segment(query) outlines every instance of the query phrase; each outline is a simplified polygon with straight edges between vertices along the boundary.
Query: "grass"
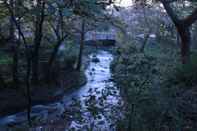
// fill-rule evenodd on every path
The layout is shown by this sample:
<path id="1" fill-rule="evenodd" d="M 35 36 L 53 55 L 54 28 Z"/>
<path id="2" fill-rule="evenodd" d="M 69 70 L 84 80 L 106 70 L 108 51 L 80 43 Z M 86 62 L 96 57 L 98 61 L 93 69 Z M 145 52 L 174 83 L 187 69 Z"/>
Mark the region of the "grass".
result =
<path id="1" fill-rule="evenodd" d="M 12 58 L 10 56 L 3 54 L 1 54 L 0 57 L 0 65 L 2 65 L 11 64 L 12 62 Z"/>

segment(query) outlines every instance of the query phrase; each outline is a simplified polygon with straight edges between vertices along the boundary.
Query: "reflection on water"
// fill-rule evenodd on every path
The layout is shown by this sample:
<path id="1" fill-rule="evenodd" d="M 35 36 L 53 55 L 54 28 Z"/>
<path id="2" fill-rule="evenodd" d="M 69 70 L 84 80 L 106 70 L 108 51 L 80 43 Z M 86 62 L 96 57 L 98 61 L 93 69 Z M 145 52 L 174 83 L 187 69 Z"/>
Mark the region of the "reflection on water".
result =
<path id="1" fill-rule="evenodd" d="M 90 60 L 94 57 L 98 58 L 99 62 L 90 61 L 90 63 L 86 70 L 87 83 L 82 87 L 74 92 L 65 94 L 62 100 L 58 102 L 52 104 L 46 105 L 38 105 L 33 107 L 32 112 L 32 117 L 41 123 L 39 127 L 31 129 L 33 131 L 38 131 L 42 128 L 48 129 L 53 128 L 59 131 L 63 130 L 72 129 L 79 129 L 108 130 L 115 130 L 113 125 L 115 121 L 121 117 L 119 108 L 121 107 L 121 99 L 119 95 L 119 92 L 112 80 L 110 70 L 110 64 L 113 59 L 113 55 L 107 51 L 101 50 L 94 54 L 90 54 Z M 8 125 L 13 124 L 25 123 L 26 119 L 26 112 L 21 112 L 23 113 L 18 113 L 14 115 L 8 116 L 0 119 L 0 125 L 4 126 Z"/>

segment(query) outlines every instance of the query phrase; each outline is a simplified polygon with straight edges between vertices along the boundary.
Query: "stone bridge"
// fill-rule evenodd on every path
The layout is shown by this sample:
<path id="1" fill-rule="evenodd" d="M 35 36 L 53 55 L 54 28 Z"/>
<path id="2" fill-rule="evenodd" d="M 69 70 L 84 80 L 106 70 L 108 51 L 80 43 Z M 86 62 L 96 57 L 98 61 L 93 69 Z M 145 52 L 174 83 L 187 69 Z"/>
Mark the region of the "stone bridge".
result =
<path id="1" fill-rule="evenodd" d="M 116 38 L 116 33 L 115 31 L 103 32 L 90 31 L 86 33 L 85 36 L 85 41 L 90 44 L 93 43 L 97 42 L 101 42 L 103 44 L 107 44 L 105 45 L 109 44 L 111 45 L 115 44 Z"/>

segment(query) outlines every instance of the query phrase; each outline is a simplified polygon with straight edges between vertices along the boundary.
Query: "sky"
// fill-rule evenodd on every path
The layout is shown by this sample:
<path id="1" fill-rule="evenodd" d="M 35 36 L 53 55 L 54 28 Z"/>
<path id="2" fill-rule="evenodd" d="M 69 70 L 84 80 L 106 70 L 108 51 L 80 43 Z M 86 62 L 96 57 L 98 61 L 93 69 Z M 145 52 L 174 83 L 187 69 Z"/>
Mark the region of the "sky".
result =
<path id="1" fill-rule="evenodd" d="M 118 5 L 125 7 L 131 6 L 132 4 L 132 0 L 116 0 Z"/>

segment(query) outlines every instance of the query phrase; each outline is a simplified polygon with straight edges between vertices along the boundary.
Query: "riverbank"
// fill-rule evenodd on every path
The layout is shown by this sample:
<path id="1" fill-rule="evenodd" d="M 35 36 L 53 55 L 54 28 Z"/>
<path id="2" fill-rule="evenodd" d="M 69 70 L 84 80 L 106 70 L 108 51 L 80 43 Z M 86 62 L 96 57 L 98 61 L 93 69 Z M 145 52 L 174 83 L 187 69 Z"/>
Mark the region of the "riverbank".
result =
<path id="1" fill-rule="evenodd" d="M 166 45 L 166 43 L 159 43 L 153 47 L 148 46 L 145 48 L 145 52 L 139 52 L 138 49 L 131 44 L 125 45 L 120 45 L 117 51 L 118 52 L 111 66 L 114 80 L 121 92 L 121 94 L 125 101 L 125 109 L 124 111 L 126 118 L 119 123 L 119 130 L 134 130 L 147 131 L 147 129 L 157 131 L 165 131 L 169 130 L 176 131 L 174 130 L 192 131 L 197 129 L 196 123 L 197 121 L 197 87 L 196 89 L 197 81 L 197 74 L 196 70 L 197 64 L 196 60 L 197 56 L 193 51 L 191 57 L 191 64 L 186 65 L 182 65 L 178 62 L 180 61 L 178 56 L 180 55 L 176 48 L 172 48 Z"/>
<path id="2" fill-rule="evenodd" d="M 71 93 L 65 95 L 63 99 L 59 102 L 61 106 L 62 113 L 56 114 L 52 113 L 47 117 L 48 119 L 38 123 L 32 130 L 36 130 L 41 127 L 44 130 L 58 130 L 59 127 L 63 130 L 103 130 L 112 131 L 116 129 L 116 123 L 121 119 L 122 115 L 120 111 L 122 108 L 122 100 L 119 94 L 119 91 L 113 81 L 111 77 L 110 64 L 113 59 L 113 55 L 110 51 L 102 50 L 97 50 L 96 52 L 92 52 L 89 56 L 89 64 L 86 69 L 85 72 L 87 78 L 87 82 L 85 85 Z M 55 116 L 61 116 L 55 118 L 49 116 Z M 96 57 L 97 61 L 94 61 Z"/>
<path id="3" fill-rule="evenodd" d="M 89 63 L 85 69 L 85 74 L 87 79 L 87 83 L 76 90 L 74 89 L 73 91 L 65 93 L 61 100 L 59 100 L 51 104 L 35 106 L 32 109 L 32 118 L 33 126 L 30 130 L 35 131 L 40 130 L 41 127 L 44 130 L 56 130 L 54 131 L 74 129 L 79 130 L 87 130 L 91 129 L 95 130 L 99 130 L 99 129 L 111 131 L 116 129 L 116 124 L 118 120 L 122 117 L 120 112 L 122 104 L 121 98 L 118 90 L 111 77 L 110 64 L 113 59 L 113 54 L 108 51 L 100 50 L 95 51 L 88 55 L 88 59 Z M 28 126 L 26 116 L 26 112 L 22 112 L 0 119 L 0 124 L 5 126 L 6 129 L 18 129 L 22 131 L 28 129 Z M 96 57 L 98 61 L 93 61 Z M 94 127 L 91 127 L 93 123 Z"/>
<path id="4" fill-rule="evenodd" d="M 82 86 L 86 83 L 86 77 L 83 71 L 79 72 L 72 70 L 74 71 L 61 71 L 61 75 L 57 84 L 53 83 L 47 84 L 47 83 L 40 85 L 31 87 L 32 99 L 32 106 L 40 104 L 46 104 L 54 102 L 61 99 L 63 97 L 64 93 L 69 91 L 74 90 Z M 3 89 L 0 93 L 0 100 L 1 98 L 0 105 L 0 114 L 1 118 L 3 116 L 9 115 L 25 110 L 27 106 L 27 102 L 25 90 L 26 90 L 25 87 L 21 87 L 23 88 L 15 89 Z M 74 79 L 69 79 L 71 78 L 76 78 Z M 16 101 L 17 99 L 17 103 Z"/>

